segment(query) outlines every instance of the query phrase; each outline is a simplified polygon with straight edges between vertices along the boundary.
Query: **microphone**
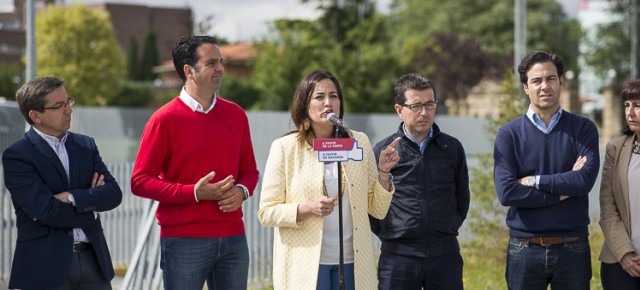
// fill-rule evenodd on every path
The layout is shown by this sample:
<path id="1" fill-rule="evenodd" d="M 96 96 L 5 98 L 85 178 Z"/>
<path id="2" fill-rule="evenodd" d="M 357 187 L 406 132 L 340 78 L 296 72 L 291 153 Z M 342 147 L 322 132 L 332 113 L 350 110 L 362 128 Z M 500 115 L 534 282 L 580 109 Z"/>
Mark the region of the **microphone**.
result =
<path id="1" fill-rule="evenodd" d="M 343 124 L 342 120 L 334 113 L 332 112 L 327 114 L 327 120 L 332 124 L 340 127 L 344 127 Z"/>

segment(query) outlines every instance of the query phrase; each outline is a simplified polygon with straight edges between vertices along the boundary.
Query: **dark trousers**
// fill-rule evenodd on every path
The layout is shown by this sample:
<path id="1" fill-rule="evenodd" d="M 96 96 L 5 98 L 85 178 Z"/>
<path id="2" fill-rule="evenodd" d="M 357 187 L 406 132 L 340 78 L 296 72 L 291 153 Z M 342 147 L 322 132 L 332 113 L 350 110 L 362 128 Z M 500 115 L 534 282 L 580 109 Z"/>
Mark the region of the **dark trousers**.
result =
<path id="1" fill-rule="evenodd" d="M 640 289 L 640 278 L 635 277 L 631 277 L 622 267 L 620 263 L 610 264 L 605 263 L 601 263 L 601 282 L 604 290 L 635 290 Z"/>
<path id="2" fill-rule="evenodd" d="M 110 282 L 105 279 L 103 275 L 94 252 L 93 249 L 88 249 L 81 251 L 72 253 L 73 256 L 69 274 L 63 285 L 54 290 L 111 290 L 112 288 Z"/>
<path id="3" fill-rule="evenodd" d="M 408 290 L 436 290 L 440 289 L 445 290 L 463 290 L 463 285 L 462 278 L 463 260 L 459 252 L 436 257 L 428 257 L 424 258 L 411 256 L 406 256 L 386 251 L 383 251 L 380 256 L 378 273 L 379 285 L 379 290 L 395 290 L 399 289 Z"/>

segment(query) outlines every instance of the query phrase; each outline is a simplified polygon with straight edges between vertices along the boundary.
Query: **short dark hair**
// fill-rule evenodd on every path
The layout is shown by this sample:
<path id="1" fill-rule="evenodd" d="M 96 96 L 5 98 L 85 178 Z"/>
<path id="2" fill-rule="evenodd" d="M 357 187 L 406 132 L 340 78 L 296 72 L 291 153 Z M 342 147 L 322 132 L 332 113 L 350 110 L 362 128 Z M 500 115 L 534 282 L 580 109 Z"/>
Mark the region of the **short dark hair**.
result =
<path id="1" fill-rule="evenodd" d="M 624 86 L 621 92 L 621 97 L 623 102 L 628 101 L 636 101 L 640 100 L 640 79 L 635 79 L 627 82 Z M 621 132 L 629 137 L 635 133 L 630 129 L 629 125 L 625 121 L 625 126 Z"/>
<path id="2" fill-rule="evenodd" d="M 535 50 L 530 53 L 524 57 L 518 67 L 518 71 L 521 83 L 526 85 L 528 80 L 527 71 L 534 65 L 538 63 L 551 62 L 555 65 L 557 71 L 558 77 L 562 77 L 564 73 L 564 65 L 563 61 L 561 57 L 553 53 L 543 50 Z"/>
<path id="3" fill-rule="evenodd" d="M 21 113 L 29 124 L 33 126 L 33 122 L 28 115 L 31 110 L 43 112 L 46 102 L 45 97 L 55 90 L 63 86 L 65 80 L 51 76 L 34 79 L 23 85 L 16 93 L 16 98 Z"/>
<path id="4" fill-rule="evenodd" d="M 174 48 L 172 52 L 172 56 L 175 69 L 182 81 L 186 81 L 186 77 L 183 69 L 184 65 L 188 65 L 194 67 L 198 61 L 200 56 L 197 53 L 197 48 L 201 45 L 207 43 L 217 45 L 217 38 L 210 36 L 187 36 L 179 39 L 176 43 Z"/>
<path id="5" fill-rule="evenodd" d="M 291 118 L 297 129 L 288 134 L 299 132 L 299 141 L 303 144 L 305 140 L 311 145 L 311 140 L 315 137 L 312 130 L 305 130 L 304 125 L 305 120 L 310 121 L 309 112 L 309 104 L 317 83 L 325 79 L 328 79 L 332 81 L 336 87 L 338 98 L 340 101 L 340 107 L 339 118 L 344 117 L 344 101 L 340 84 L 336 77 L 330 72 L 321 70 L 317 70 L 309 73 L 301 80 L 295 92 L 291 107 Z M 348 136 L 351 134 L 342 128 L 338 128 L 341 136 Z"/>
<path id="6" fill-rule="evenodd" d="M 395 83 L 394 90 L 394 99 L 395 103 L 401 105 L 405 103 L 406 99 L 405 92 L 409 90 L 421 90 L 432 89 L 434 93 L 434 98 L 436 98 L 436 92 L 433 83 L 426 77 L 420 74 L 416 73 L 412 73 L 401 76 Z"/>

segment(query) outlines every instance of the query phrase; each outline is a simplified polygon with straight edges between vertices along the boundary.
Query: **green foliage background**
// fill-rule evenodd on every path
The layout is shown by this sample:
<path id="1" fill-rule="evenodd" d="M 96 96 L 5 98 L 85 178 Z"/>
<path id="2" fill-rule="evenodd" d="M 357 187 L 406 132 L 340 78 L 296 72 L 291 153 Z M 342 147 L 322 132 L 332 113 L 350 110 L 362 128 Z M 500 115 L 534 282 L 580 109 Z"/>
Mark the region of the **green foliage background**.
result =
<path id="1" fill-rule="evenodd" d="M 141 79 L 139 71 L 140 71 L 139 63 L 138 58 L 138 43 L 135 37 L 131 36 L 129 39 L 128 49 L 127 50 L 126 63 L 127 75 L 128 79 L 133 80 L 139 80 Z"/>
<path id="2" fill-rule="evenodd" d="M 124 56 L 114 35 L 108 13 L 92 10 L 81 4 L 74 4 L 69 7 L 50 5 L 38 14 L 36 18 L 36 73 L 38 77 L 53 75 L 64 79 L 67 92 L 80 105 L 105 105 L 112 99 L 117 97 L 115 93 L 118 81 L 124 78 L 125 72 Z"/>
<path id="3" fill-rule="evenodd" d="M 0 63 L 0 97 L 3 97 L 9 100 L 15 100 L 15 96 L 18 89 L 22 82 L 22 66 L 18 63 L 8 64 L 4 63 Z"/>
<path id="4" fill-rule="evenodd" d="M 159 54 L 158 50 L 157 45 L 156 35 L 153 29 L 147 29 L 143 38 L 143 47 L 141 60 L 139 70 L 138 72 L 139 76 L 139 80 L 153 80 L 156 78 L 156 74 L 152 72 L 152 67 L 159 65 Z"/>
<path id="5" fill-rule="evenodd" d="M 496 196 L 493 175 L 493 153 L 483 153 L 476 156 L 479 160 L 478 165 L 470 167 L 470 187 L 472 194 L 472 206 L 466 221 L 471 229 L 472 239 L 462 244 L 462 254 L 465 262 L 464 273 L 465 289 L 507 289 L 504 276 L 506 261 L 506 256 L 509 234 L 505 221 L 507 209 L 500 204 Z M 522 94 L 519 83 L 513 73 L 509 72 L 505 76 L 502 85 L 502 92 L 496 96 L 499 114 L 497 118 L 489 120 L 485 129 L 488 138 L 492 143 L 500 127 L 526 112 L 529 102 L 528 98 Z M 600 228 L 597 222 L 599 217 L 592 217 L 589 228 L 593 276 L 591 282 L 591 290 L 603 289 L 600 282 L 600 263 L 597 259 L 604 239 Z"/>
<path id="6" fill-rule="evenodd" d="M 640 61 L 640 57 L 636 57 L 637 63 L 631 64 L 630 57 L 631 39 L 630 27 L 632 14 L 631 1 L 625 0 L 607 0 L 612 6 L 611 22 L 599 25 L 597 31 L 592 39 L 585 39 L 586 45 L 591 48 L 585 55 L 587 64 L 594 68 L 596 75 L 607 76 L 608 71 L 612 69 L 616 72 L 613 82 L 614 87 L 621 88 L 624 83 L 631 78 L 631 65 L 633 65 L 637 68 Z M 636 38 L 640 37 L 640 21 L 636 22 Z M 640 13 L 640 9 L 637 9 L 637 18 Z"/>
<path id="7" fill-rule="evenodd" d="M 224 81 L 225 85 L 220 89 L 220 96 L 237 104 L 244 109 L 247 110 L 251 109 L 260 94 L 260 90 L 256 89 L 250 81 L 246 79 L 230 76 L 226 76 Z"/>
<path id="8" fill-rule="evenodd" d="M 254 61 L 252 83 L 261 93 L 252 110 L 288 110 L 296 87 L 304 75 L 315 69 L 329 70 L 337 76 L 343 89 L 346 110 L 352 112 L 392 112 L 392 86 L 396 78 L 411 71 L 424 73 L 435 82 L 443 114 L 448 106 L 457 107 L 463 106 L 469 90 L 483 79 L 497 80 L 502 79 L 504 72 L 512 69 L 514 33 L 513 1 L 478 0 L 474 1 L 404 0 L 394 0 L 389 15 L 377 14 L 375 4 L 361 0 L 330 1 L 314 0 L 300 0 L 317 6 L 322 15 L 315 21 L 282 19 L 273 22 L 271 35 L 255 44 L 257 56 Z M 582 32 L 576 20 L 568 18 L 555 0 L 527 0 L 528 47 L 549 49 L 562 55 L 569 68 L 578 76 L 577 57 L 578 45 Z M 444 102 L 449 97 L 454 103 Z"/>
<path id="9" fill-rule="evenodd" d="M 493 175 L 493 153 L 483 153 L 476 156 L 479 161 L 477 165 L 470 168 L 470 185 L 472 204 L 466 221 L 471 229 L 472 239 L 462 245 L 462 252 L 465 263 L 464 274 L 465 286 L 469 289 L 506 289 L 504 276 L 506 257 L 506 251 L 509 235 L 508 229 L 505 224 L 506 208 L 501 205 L 497 199 L 495 191 Z M 499 127 L 524 113 L 529 103 L 527 98 L 521 95 L 514 73 L 509 72 L 503 81 L 502 88 L 502 93 L 496 96 L 499 114 L 497 118 L 489 120 L 486 127 L 487 137 L 492 144 Z"/>

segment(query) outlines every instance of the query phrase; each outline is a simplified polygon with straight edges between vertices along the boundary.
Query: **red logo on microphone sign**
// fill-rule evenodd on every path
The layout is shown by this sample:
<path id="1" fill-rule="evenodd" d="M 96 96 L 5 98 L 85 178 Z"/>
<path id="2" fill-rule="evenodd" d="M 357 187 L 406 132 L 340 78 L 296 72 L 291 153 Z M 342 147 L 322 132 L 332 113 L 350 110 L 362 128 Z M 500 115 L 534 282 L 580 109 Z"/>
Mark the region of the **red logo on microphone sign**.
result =
<path id="1" fill-rule="evenodd" d="M 318 161 L 320 162 L 349 161 L 347 160 L 361 161 L 363 158 L 363 149 L 357 146 L 357 141 L 353 138 L 337 138 L 333 139 L 315 139 L 313 143 L 313 147 L 315 151 L 318 151 Z"/>
<path id="2" fill-rule="evenodd" d="M 315 151 L 348 151 L 352 149 L 354 144 L 355 138 L 337 138 L 335 139 L 314 139 L 313 147 Z"/>

